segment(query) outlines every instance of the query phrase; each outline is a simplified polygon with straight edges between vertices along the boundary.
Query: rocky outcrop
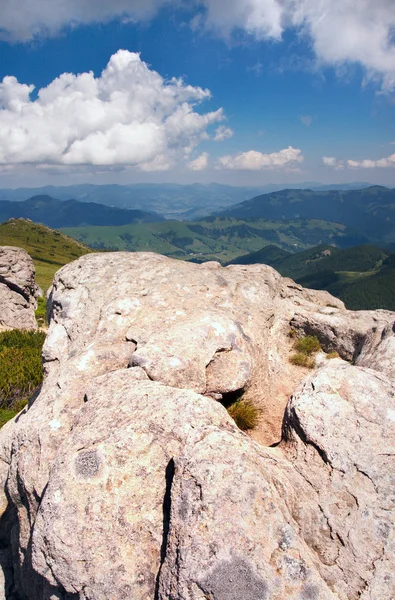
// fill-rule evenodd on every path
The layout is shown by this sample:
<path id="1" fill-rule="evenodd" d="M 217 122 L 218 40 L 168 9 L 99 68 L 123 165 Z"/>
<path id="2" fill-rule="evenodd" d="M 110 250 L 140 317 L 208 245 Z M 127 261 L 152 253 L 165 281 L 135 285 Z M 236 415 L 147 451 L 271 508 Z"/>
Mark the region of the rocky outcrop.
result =
<path id="1" fill-rule="evenodd" d="M 305 290 L 265 265 L 221 267 L 216 263 L 194 265 L 151 254 L 118 253 L 86 256 L 58 271 L 49 298 L 51 321 L 43 352 L 45 377 L 41 392 L 25 411 L 0 431 L 0 557 L 8 600 L 101 600 L 131 598 L 146 600 L 314 600 L 389 600 L 395 595 L 393 531 L 393 433 L 395 409 L 392 354 L 394 314 L 384 311 L 351 313 L 327 293 Z M 290 328 L 319 334 L 324 346 L 358 362 L 356 366 L 339 359 L 329 361 L 322 355 L 313 374 L 289 365 Z M 263 414 L 255 439 L 276 447 L 264 447 L 239 430 L 222 405 L 242 395 L 260 406 Z"/>
<path id="2" fill-rule="evenodd" d="M 34 312 L 37 305 L 37 298 L 39 294 L 39 289 L 35 282 L 35 272 L 33 260 L 24 249 L 10 246 L 0 246 L 0 330 L 15 329 L 13 328 L 33 330 L 37 328 Z"/>

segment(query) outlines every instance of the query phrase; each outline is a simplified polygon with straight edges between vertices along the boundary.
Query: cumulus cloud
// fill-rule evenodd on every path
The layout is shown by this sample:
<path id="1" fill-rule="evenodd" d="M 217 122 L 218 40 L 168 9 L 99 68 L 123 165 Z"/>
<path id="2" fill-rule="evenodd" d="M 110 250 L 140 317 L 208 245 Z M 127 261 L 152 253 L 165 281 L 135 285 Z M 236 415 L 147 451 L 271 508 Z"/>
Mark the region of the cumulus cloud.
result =
<path id="1" fill-rule="evenodd" d="M 284 31 L 293 28 L 306 35 L 319 63 L 336 67 L 352 63 L 362 65 L 368 78 L 380 78 L 385 90 L 395 89 L 395 50 L 394 37 L 395 19 L 394 0 L 341 0 L 226 0 L 196 0 L 188 5 L 190 9 L 197 8 L 199 12 L 191 17 L 191 25 L 195 30 L 202 27 L 209 28 L 221 36 L 230 37 L 235 30 L 243 30 L 257 39 L 281 40 Z M 0 16 L 0 37 L 7 40 L 26 41 L 38 36 L 55 35 L 66 26 L 104 22 L 117 18 L 126 21 L 139 21 L 151 18 L 164 6 L 169 5 L 176 12 L 180 6 L 185 9 L 189 3 L 182 0 L 83 0 L 2 0 Z"/>
<path id="2" fill-rule="evenodd" d="M 301 153 L 301 150 L 290 147 L 270 154 L 265 154 L 253 150 L 235 155 L 227 155 L 219 158 L 216 167 L 218 169 L 243 170 L 248 170 L 257 171 L 269 169 L 274 170 L 274 169 L 295 168 L 297 164 L 303 162 L 304 158 Z"/>
<path id="3" fill-rule="evenodd" d="M 207 152 L 203 152 L 198 158 L 188 163 L 188 166 L 190 170 L 195 171 L 202 171 L 206 169 L 208 165 L 209 154 Z"/>
<path id="4" fill-rule="evenodd" d="M 95 78 L 92 72 L 75 75 L 66 72 L 38 92 L 37 99 L 33 100 L 29 97 L 35 86 L 19 83 L 15 77 L 5 77 L 0 86 L 0 164 L 31 163 L 41 163 L 71 165 L 132 165 L 144 171 L 167 170 L 175 163 L 188 158 L 201 139 L 208 139 L 207 128 L 222 121 L 224 117 L 222 110 L 200 114 L 194 110 L 194 106 L 210 97 L 210 91 L 188 85 L 179 79 L 165 80 L 143 62 L 138 54 L 120 50 L 112 57 L 100 77 Z"/>
<path id="5" fill-rule="evenodd" d="M 306 35 L 319 62 L 325 65 L 337 67 L 352 63 L 360 64 L 365 70 L 367 78 L 381 78 L 384 90 L 392 90 L 395 86 L 395 48 L 393 32 L 395 27 L 394 0 L 358 0 L 357 6 L 355 0 L 230 0 L 225 3 L 221 0 L 201 0 L 206 7 L 206 24 L 227 36 L 233 29 L 241 28 L 259 39 L 266 38 L 279 40 L 286 29 L 293 27 Z"/>
<path id="6" fill-rule="evenodd" d="M 359 161 L 351 160 L 346 160 L 347 167 L 352 168 L 360 168 L 364 169 L 375 168 L 380 168 L 395 167 L 395 154 L 390 155 L 390 156 L 383 158 L 377 160 L 365 159 Z"/>
<path id="7" fill-rule="evenodd" d="M 192 5 L 200 10 L 190 21 L 194 28 L 205 27 L 215 31 L 222 36 L 230 36 L 234 30 L 241 29 L 256 38 L 280 40 L 285 30 L 292 27 L 306 35 L 319 62 L 336 67 L 352 63 L 360 64 L 364 69 L 368 78 L 381 78 L 384 89 L 389 90 L 395 88 L 395 48 L 393 32 L 395 27 L 394 0 L 358 0 L 357 5 L 355 0 L 226 0 L 196 0 Z M 0 36 L 5 39 L 26 41 L 40 35 L 54 35 L 65 26 L 75 26 L 85 23 L 104 22 L 116 18 L 138 21 L 152 17 L 162 6 L 169 5 L 175 10 L 186 5 L 184 1 L 155 0 L 66 0 L 2 0 L 0 16 Z"/>
<path id="8" fill-rule="evenodd" d="M 349 168 L 352 169 L 361 169 L 382 168 L 395 167 L 395 154 L 390 155 L 390 156 L 376 160 L 369 159 L 355 160 L 350 159 L 345 161 L 338 159 L 334 157 L 323 157 L 323 162 L 325 166 L 332 167 L 339 169 Z"/>
<path id="9" fill-rule="evenodd" d="M 230 138 L 234 135 L 234 131 L 230 128 L 223 125 L 222 125 L 217 128 L 215 132 L 214 141 L 223 141 Z"/>

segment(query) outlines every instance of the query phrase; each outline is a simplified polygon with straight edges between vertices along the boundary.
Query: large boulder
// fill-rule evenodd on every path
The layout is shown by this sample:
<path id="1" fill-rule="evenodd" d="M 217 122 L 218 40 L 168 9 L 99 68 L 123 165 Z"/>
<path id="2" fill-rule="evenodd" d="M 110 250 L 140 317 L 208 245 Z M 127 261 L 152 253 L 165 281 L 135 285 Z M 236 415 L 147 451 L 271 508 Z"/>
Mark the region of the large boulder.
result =
<path id="1" fill-rule="evenodd" d="M 282 450 L 309 487 L 314 491 L 315 501 L 326 521 L 330 535 L 323 536 L 318 523 L 306 519 L 303 511 L 296 517 L 303 537 L 319 557 L 321 574 L 341 598 L 370 600 L 391 599 L 395 596 L 395 530 L 395 382 L 382 373 L 374 370 L 350 365 L 338 359 L 329 361 L 308 378 L 290 400 L 284 417 Z"/>
<path id="2" fill-rule="evenodd" d="M 40 395 L 0 433 L 0 559 L 7 600 L 122 600 L 203 600 L 336 600 L 389 600 L 394 596 L 391 479 L 391 432 L 395 412 L 392 374 L 393 312 L 351 313 L 327 293 L 305 290 L 265 265 L 221 267 L 218 263 L 195 265 L 151 254 L 116 253 L 86 256 L 58 271 L 49 295 L 50 325 L 43 353 L 45 377 Z M 380 365 L 371 360 L 375 370 L 321 357 L 313 374 L 289 364 L 290 327 L 304 331 L 310 322 L 325 345 L 366 363 L 380 351 Z M 247 435 L 238 430 L 223 405 L 242 395 L 262 408 L 262 417 L 256 433 Z M 343 325 L 351 339 L 342 334 Z"/>
<path id="3" fill-rule="evenodd" d="M 37 306 L 37 298 L 39 293 L 39 289 L 35 282 L 35 272 L 33 260 L 25 250 L 21 248 L 8 246 L 0 246 L 0 330 L 15 329 L 15 328 L 33 330 L 37 329 L 37 325 L 34 312 Z"/>

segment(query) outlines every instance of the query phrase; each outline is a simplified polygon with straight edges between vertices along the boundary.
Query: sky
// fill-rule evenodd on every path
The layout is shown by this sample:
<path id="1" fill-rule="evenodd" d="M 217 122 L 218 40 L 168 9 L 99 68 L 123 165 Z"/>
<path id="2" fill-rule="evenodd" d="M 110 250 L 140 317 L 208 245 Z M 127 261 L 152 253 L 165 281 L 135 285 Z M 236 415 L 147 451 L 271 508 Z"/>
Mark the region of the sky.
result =
<path id="1" fill-rule="evenodd" d="M 238 185 L 316 181 L 327 183 L 366 181 L 395 187 L 395 0 L 111 0 L 2 0 L 0 19 L 0 187 L 59 185 L 87 182 L 100 183 L 169 182 L 217 182 Z"/>

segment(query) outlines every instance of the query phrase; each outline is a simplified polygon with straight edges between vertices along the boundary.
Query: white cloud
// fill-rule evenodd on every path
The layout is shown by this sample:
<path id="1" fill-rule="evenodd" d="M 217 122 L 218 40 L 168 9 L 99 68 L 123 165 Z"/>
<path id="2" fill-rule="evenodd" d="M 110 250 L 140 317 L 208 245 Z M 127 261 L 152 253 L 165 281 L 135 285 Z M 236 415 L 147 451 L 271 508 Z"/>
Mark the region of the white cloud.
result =
<path id="1" fill-rule="evenodd" d="M 269 38 L 280 39 L 283 29 L 282 21 L 284 9 L 279 0 L 226 0 L 200 0 L 200 4 L 206 8 L 206 26 L 216 30 L 222 35 L 229 36 L 235 28 L 243 28 L 250 34 L 260 39 Z"/>
<path id="2" fill-rule="evenodd" d="M 351 160 L 347 160 L 346 163 L 349 168 L 360 168 L 365 169 L 376 168 L 380 168 L 395 167 L 395 154 L 390 155 L 390 156 L 376 160 L 368 159 L 364 159 L 359 161 Z"/>
<path id="3" fill-rule="evenodd" d="M 240 29 L 257 38 L 280 40 L 284 31 L 290 28 L 295 28 L 306 35 L 319 62 L 337 68 L 354 62 L 365 68 L 366 78 L 380 78 L 386 91 L 395 88 L 395 48 L 394 39 L 395 17 L 394 0 L 311 0 L 226 0 L 197 0 L 189 5 L 200 7 L 201 12 L 192 17 L 191 22 L 194 29 L 205 27 L 215 31 L 222 36 L 230 36 L 235 29 Z M 0 36 L 4 39 L 25 41 L 41 35 L 55 35 L 66 26 L 75 26 L 85 23 L 105 22 L 115 18 L 138 21 L 150 18 L 163 6 L 170 5 L 174 10 L 187 4 L 179 0 L 91 0 L 3 0 L 0 15 Z"/>
<path id="4" fill-rule="evenodd" d="M 344 168 L 344 165 L 342 161 L 341 161 L 335 157 L 325 157 L 325 155 L 322 159 L 325 166 L 332 167 L 339 170 Z"/>
<path id="5" fill-rule="evenodd" d="M 198 158 L 188 163 L 188 166 L 190 170 L 195 171 L 202 171 L 206 169 L 208 165 L 209 154 L 207 152 L 203 152 Z"/>
<path id="6" fill-rule="evenodd" d="M 76 26 L 83 24 L 106 22 L 116 18 L 132 21 L 139 21 L 151 18 L 161 6 L 166 4 L 168 0 L 111 0 L 65 0 L 6 0 L 2 0 L 0 19 L 0 32 L 3 39 L 26 41 L 37 36 L 51 36 L 57 34 L 64 26 Z"/>
<path id="7" fill-rule="evenodd" d="M 223 141 L 230 138 L 234 135 L 234 131 L 230 128 L 222 125 L 216 129 L 214 138 L 212 139 L 215 141 Z"/>
<path id="8" fill-rule="evenodd" d="M 253 150 L 235 155 L 230 155 L 219 157 L 216 168 L 219 169 L 244 170 L 251 170 L 256 171 L 270 169 L 274 169 L 293 168 L 304 160 L 300 149 L 295 149 L 290 146 L 288 148 L 269 154 L 265 154 Z"/>
<path id="9" fill-rule="evenodd" d="M 308 127 L 312 124 L 313 118 L 313 117 L 309 115 L 305 115 L 300 117 L 300 120 L 304 126 Z"/>
<path id="10" fill-rule="evenodd" d="M 337 163 L 337 159 L 334 157 L 323 157 L 323 159 L 322 159 L 325 166 L 331 166 L 335 167 Z"/>
<path id="11" fill-rule="evenodd" d="M 391 167 L 395 167 L 395 154 L 390 155 L 390 156 L 376 160 L 369 159 L 355 160 L 350 159 L 345 161 L 338 159 L 334 157 L 323 157 L 323 161 L 324 165 L 338 169 L 348 168 L 355 169 L 385 168 Z"/>
<path id="12" fill-rule="evenodd" d="M 100 77 L 95 78 L 92 72 L 76 75 L 65 73 L 40 90 L 36 101 L 29 98 L 34 87 L 19 83 L 14 77 L 6 77 L 0 85 L 0 164 L 30 163 L 74 165 L 127 165 L 136 166 L 143 171 L 166 170 L 181 160 L 188 160 L 191 153 L 202 139 L 207 139 L 207 127 L 222 121 L 224 117 L 222 110 L 200 114 L 194 110 L 194 105 L 210 98 L 210 91 L 188 85 L 179 79 L 165 80 L 143 62 L 138 54 L 120 50 L 111 59 Z"/>

